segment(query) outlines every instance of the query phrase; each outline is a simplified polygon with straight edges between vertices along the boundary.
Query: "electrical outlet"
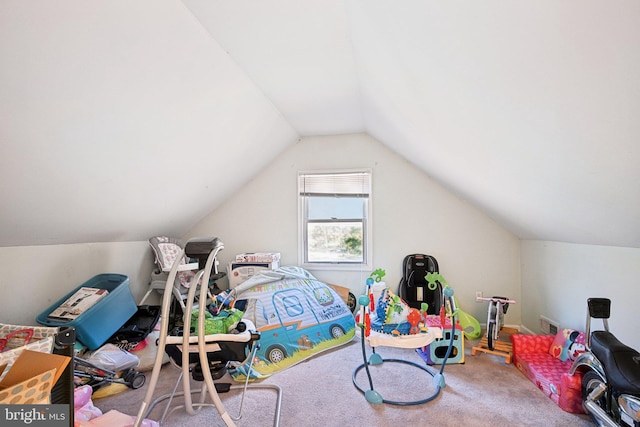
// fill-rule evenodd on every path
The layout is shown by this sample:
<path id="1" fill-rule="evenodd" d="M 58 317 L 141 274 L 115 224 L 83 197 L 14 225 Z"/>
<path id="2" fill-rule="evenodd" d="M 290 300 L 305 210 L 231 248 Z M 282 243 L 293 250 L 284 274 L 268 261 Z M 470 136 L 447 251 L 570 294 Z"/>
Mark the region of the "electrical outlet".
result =
<path id="1" fill-rule="evenodd" d="M 483 292 L 481 291 L 476 291 L 476 302 L 480 302 L 480 303 L 484 301 L 477 300 L 479 299 L 477 298 L 482 298 L 483 296 Z"/>

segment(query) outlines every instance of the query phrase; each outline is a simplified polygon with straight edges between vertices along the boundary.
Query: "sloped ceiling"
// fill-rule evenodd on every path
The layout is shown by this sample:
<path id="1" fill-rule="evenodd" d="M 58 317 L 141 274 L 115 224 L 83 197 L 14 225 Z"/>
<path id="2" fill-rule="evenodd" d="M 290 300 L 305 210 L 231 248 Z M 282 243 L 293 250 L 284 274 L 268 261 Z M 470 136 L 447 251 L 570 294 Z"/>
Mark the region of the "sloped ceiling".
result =
<path id="1" fill-rule="evenodd" d="M 0 246 L 144 239 L 159 232 L 181 235 L 300 136 L 366 132 L 408 159 L 462 197 L 474 203 L 521 238 L 640 248 L 640 169 L 640 2 L 629 0 L 608 3 L 589 0 L 519 2 L 336 0 L 225 0 L 60 2 L 6 0 L 0 3 L 0 166 L 2 207 Z"/>

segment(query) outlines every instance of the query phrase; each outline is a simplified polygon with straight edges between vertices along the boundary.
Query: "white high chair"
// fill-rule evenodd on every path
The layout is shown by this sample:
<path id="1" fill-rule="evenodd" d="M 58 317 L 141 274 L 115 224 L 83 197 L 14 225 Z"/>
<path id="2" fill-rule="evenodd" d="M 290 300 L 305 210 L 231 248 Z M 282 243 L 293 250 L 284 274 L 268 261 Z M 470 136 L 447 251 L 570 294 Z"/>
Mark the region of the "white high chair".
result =
<path id="1" fill-rule="evenodd" d="M 189 326 L 196 296 L 196 289 L 199 289 L 200 301 L 206 301 L 208 286 L 196 286 L 201 283 L 207 283 L 217 260 L 217 253 L 225 247 L 218 238 L 200 238 L 189 240 L 174 262 L 168 276 L 162 302 L 160 321 L 161 326 L 157 354 L 148 388 L 133 427 L 138 427 L 159 401 L 169 400 L 163 415 L 163 421 L 166 415 L 173 396 L 183 396 L 185 404 L 173 408 L 170 412 L 183 407 L 189 415 L 194 415 L 203 406 L 215 406 L 222 419 L 228 427 L 236 427 L 235 421 L 241 419 L 242 399 L 237 417 L 227 412 L 218 394 L 230 390 L 243 388 L 243 394 L 249 389 L 273 389 L 276 393 L 276 403 L 274 419 L 274 427 L 279 426 L 282 389 L 276 385 L 248 384 L 249 374 L 244 385 L 224 385 L 218 389 L 214 383 L 211 369 L 236 362 L 240 365 L 247 360 L 253 360 L 260 336 L 251 322 L 243 319 L 232 333 L 214 334 L 205 335 L 206 304 L 199 304 L 197 335 L 192 335 Z M 183 264 L 181 260 L 185 254 L 200 261 L 197 265 L 202 268 L 196 273 L 192 286 L 188 290 L 184 312 L 183 335 L 171 335 L 169 322 L 172 298 L 181 298 L 172 291 L 177 274 Z M 173 363 L 180 367 L 181 373 L 172 393 L 163 395 L 153 400 L 155 389 L 163 363 L 163 355 L 168 348 L 174 351 L 168 352 Z M 204 383 L 201 389 L 191 391 L 190 374 L 194 363 L 200 366 Z M 200 393 L 200 402 L 194 403 L 191 396 L 196 393 Z M 184 389 L 180 392 L 176 391 L 181 381 Z M 212 402 L 205 402 L 208 396 Z M 245 328 L 239 327 L 241 322 Z"/>
<path id="2" fill-rule="evenodd" d="M 155 269 L 151 272 L 151 278 L 149 288 L 138 305 L 143 305 L 153 292 L 164 293 L 169 273 L 175 262 L 178 261 L 178 271 L 174 280 L 171 290 L 181 308 L 184 314 L 186 307 L 185 301 L 191 284 L 195 282 L 194 278 L 198 269 L 203 267 L 196 263 L 191 262 L 184 253 L 184 246 L 181 240 L 176 238 L 165 236 L 157 236 L 149 239 L 148 242 L 154 254 Z M 218 262 L 216 258 L 214 263 L 212 277 L 213 281 L 218 280 L 227 274 L 218 271 Z M 207 295 L 207 301 L 211 301 L 212 295 L 209 288 Z"/>

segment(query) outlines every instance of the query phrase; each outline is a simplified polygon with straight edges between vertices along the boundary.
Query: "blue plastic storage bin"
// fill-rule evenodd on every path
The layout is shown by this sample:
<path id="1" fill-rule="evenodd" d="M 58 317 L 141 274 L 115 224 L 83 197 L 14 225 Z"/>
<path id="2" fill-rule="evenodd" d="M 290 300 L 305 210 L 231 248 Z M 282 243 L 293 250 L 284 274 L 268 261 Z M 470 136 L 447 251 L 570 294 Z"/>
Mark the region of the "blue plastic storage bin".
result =
<path id="1" fill-rule="evenodd" d="M 90 350 L 94 350 L 100 347 L 137 312 L 137 307 L 129 287 L 129 277 L 119 274 L 100 274 L 93 277 L 63 297 L 38 316 L 36 320 L 39 324 L 51 327 L 72 326 L 76 329 L 76 338 Z M 50 314 L 63 303 L 77 292 L 82 287 L 88 287 L 108 290 L 108 295 L 99 301 L 75 319 L 70 321 L 48 318 Z"/>

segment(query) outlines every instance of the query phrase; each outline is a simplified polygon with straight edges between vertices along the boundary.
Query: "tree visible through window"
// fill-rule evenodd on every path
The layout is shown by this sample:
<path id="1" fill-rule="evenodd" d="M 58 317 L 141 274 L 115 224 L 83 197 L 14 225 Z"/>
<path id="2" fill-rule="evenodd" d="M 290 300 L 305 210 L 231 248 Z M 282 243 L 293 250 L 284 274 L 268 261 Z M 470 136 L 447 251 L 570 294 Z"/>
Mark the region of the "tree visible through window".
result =
<path id="1" fill-rule="evenodd" d="M 304 264 L 367 264 L 369 252 L 369 205 L 371 181 L 370 171 L 354 171 L 356 172 L 299 173 L 299 189 L 301 212 L 301 246 Z"/>

